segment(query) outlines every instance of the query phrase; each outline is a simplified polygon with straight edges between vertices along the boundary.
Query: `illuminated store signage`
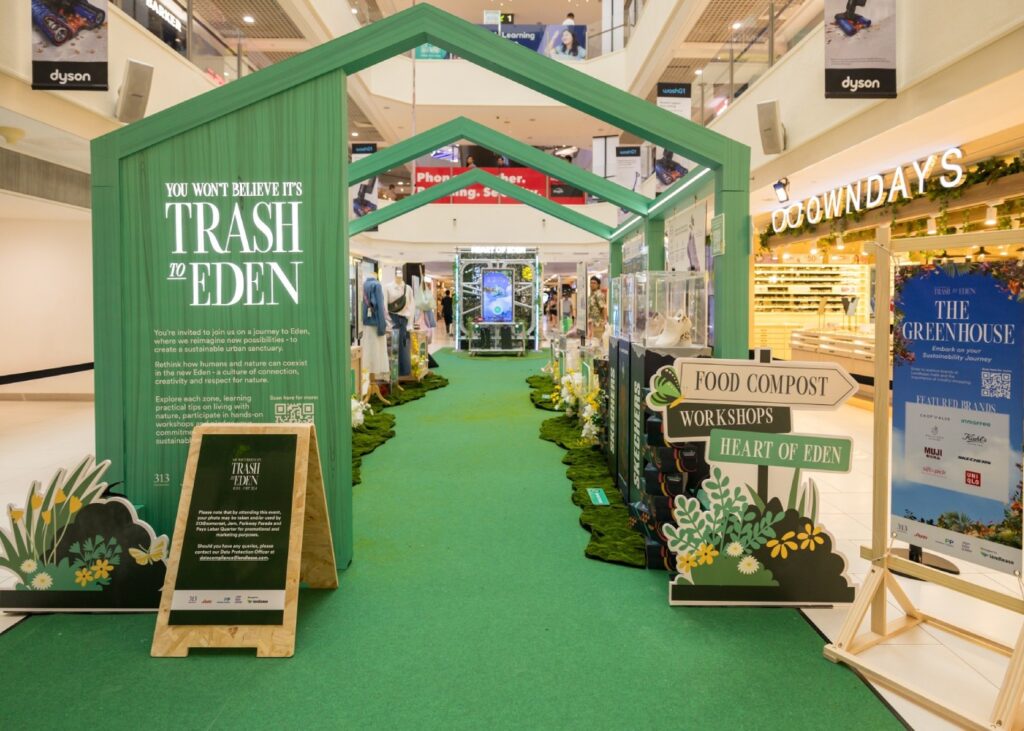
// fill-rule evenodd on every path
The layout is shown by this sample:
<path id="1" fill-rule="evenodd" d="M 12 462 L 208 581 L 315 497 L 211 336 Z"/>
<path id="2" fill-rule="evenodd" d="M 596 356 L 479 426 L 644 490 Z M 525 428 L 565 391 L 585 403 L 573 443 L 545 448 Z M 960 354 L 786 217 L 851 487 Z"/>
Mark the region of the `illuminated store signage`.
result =
<path id="1" fill-rule="evenodd" d="M 799 228 L 805 221 L 812 225 L 843 215 L 874 208 L 898 200 L 908 200 L 916 196 L 925 194 L 925 186 L 930 175 L 941 170 L 939 184 L 948 189 L 960 186 L 965 178 L 962 149 L 951 148 L 940 154 L 933 154 L 923 161 L 916 161 L 896 168 L 887 186 L 884 175 L 876 174 L 864 179 L 835 188 L 827 192 L 773 211 L 772 216 L 772 227 L 775 233 L 782 233 L 788 229 Z"/>
<path id="2" fill-rule="evenodd" d="M 156 0 L 146 0 L 146 6 L 166 22 L 173 27 L 176 31 L 181 32 L 183 27 L 181 22 L 170 9 Z"/>

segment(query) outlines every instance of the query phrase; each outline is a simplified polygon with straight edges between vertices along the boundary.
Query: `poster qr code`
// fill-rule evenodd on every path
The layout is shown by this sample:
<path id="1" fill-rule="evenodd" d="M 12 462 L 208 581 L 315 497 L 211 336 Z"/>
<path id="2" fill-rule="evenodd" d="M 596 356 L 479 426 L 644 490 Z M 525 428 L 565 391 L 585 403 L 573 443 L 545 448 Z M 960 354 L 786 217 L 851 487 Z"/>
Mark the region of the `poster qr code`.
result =
<path id="1" fill-rule="evenodd" d="M 987 398 L 1000 398 L 1011 399 L 1011 373 L 1007 371 L 984 370 L 983 368 L 982 373 L 981 396 Z"/>
<path id="2" fill-rule="evenodd" d="M 275 422 L 282 423 L 305 423 L 314 421 L 314 403 L 305 402 L 303 403 L 276 403 L 274 407 L 275 415 Z"/>

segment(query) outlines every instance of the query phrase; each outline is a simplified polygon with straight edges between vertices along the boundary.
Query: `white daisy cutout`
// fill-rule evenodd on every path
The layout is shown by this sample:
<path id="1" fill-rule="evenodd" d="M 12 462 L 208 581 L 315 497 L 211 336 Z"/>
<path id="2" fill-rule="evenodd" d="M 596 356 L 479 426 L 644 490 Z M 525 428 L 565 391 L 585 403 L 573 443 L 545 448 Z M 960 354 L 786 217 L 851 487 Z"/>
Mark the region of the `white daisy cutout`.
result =
<path id="1" fill-rule="evenodd" d="M 751 575 L 755 573 L 759 570 L 760 566 L 759 562 L 752 556 L 746 556 L 738 562 L 737 568 L 740 573 L 746 575 Z"/>

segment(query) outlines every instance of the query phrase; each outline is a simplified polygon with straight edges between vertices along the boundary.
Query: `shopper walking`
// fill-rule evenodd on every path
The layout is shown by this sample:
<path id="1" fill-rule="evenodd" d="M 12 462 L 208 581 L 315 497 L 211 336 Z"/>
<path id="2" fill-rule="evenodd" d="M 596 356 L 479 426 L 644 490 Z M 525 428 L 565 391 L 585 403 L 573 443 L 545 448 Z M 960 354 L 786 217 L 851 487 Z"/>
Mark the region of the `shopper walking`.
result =
<path id="1" fill-rule="evenodd" d="M 451 328 L 453 317 L 453 302 L 450 291 L 446 289 L 441 301 L 442 311 L 442 317 L 445 323 L 446 333 L 449 337 L 452 333 Z"/>
<path id="2" fill-rule="evenodd" d="M 588 326 L 588 336 L 596 340 L 600 340 L 604 334 L 607 318 L 607 311 L 605 295 L 601 288 L 601 281 L 596 275 L 590 278 L 590 290 L 588 300 L 587 322 Z"/>

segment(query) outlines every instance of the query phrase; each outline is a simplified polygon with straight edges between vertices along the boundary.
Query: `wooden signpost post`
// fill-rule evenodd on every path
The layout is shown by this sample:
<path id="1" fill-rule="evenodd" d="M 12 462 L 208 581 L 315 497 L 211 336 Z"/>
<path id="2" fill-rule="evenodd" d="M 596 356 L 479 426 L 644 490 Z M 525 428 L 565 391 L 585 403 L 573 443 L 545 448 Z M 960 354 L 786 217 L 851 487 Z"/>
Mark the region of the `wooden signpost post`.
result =
<path id="1" fill-rule="evenodd" d="M 303 581 L 313 588 L 338 588 L 338 581 L 315 428 L 310 424 L 205 424 L 193 430 L 165 584 L 151 652 L 154 657 L 184 657 L 191 648 L 255 648 L 259 657 L 288 657 L 294 654 L 299 582 Z"/>

